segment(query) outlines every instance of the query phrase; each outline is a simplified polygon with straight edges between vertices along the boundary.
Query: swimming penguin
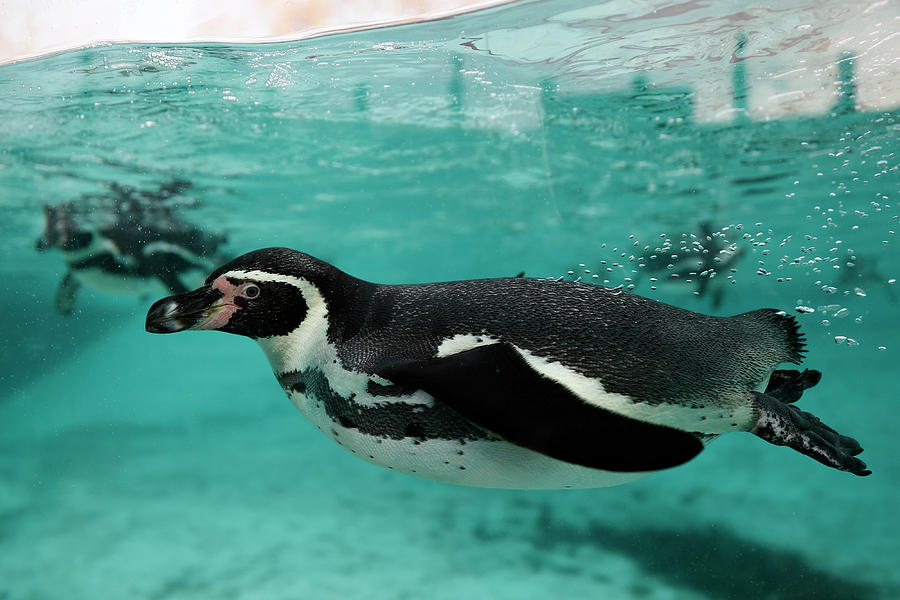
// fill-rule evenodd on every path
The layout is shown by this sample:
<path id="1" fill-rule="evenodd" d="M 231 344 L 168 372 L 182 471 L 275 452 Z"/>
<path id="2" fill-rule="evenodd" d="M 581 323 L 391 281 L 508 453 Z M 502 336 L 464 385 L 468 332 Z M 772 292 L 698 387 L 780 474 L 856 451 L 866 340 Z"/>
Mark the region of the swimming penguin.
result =
<path id="1" fill-rule="evenodd" d="M 728 241 L 720 231 L 714 231 L 710 223 L 704 221 L 697 225 L 698 230 L 696 235 L 690 235 L 693 241 L 688 243 L 688 234 L 683 234 L 679 248 L 658 249 L 639 258 L 641 270 L 637 271 L 636 279 L 644 272 L 660 274 L 660 282 L 695 283 L 696 289 L 693 293 L 700 298 L 709 296 L 713 308 L 719 308 L 724 298 L 726 278 L 717 275 L 733 268 L 743 255 L 743 250 Z"/>
<path id="2" fill-rule="evenodd" d="M 793 317 L 769 308 L 729 317 L 714 317 L 692 312 L 628 293 L 591 284 L 532 278 L 506 278 L 406 285 L 380 285 L 359 280 L 309 255 L 285 248 L 266 248 L 246 254 L 213 271 L 199 290 L 158 300 L 149 310 L 145 329 L 156 334 L 190 330 L 217 330 L 247 336 L 259 343 L 289 399 L 320 430 L 357 456 L 388 468 L 441 481 L 484 487 L 545 489 L 599 487 L 623 483 L 690 460 L 718 434 L 746 430 L 776 445 L 787 445 L 831 467 L 864 476 L 870 473 L 857 457 L 862 447 L 791 404 L 820 380 L 819 371 L 775 370 L 780 362 L 800 363 L 804 344 Z"/>
<path id="3" fill-rule="evenodd" d="M 888 276 L 879 269 L 878 259 L 870 255 L 864 255 L 851 251 L 847 251 L 843 258 L 834 266 L 839 267 L 839 275 L 835 285 L 843 290 L 843 295 L 849 295 L 853 293 L 865 295 L 867 290 L 874 288 L 880 288 L 891 302 L 895 304 L 898 302 L 898 295 L 894 286 L 895 279 Z"/>
<path id="4" fill-rule="evenodd" d="M 167 289 L 174 293 L 182 293 L 189 289 L 181 279 L 195 270 L 201 273 L 194 281 L 198 281 L 221 260 L 215 253 L 225 240 L 224 236 L 204 231 L 175 219 L 169 210 L 130 202 L 126 203 L 119 201 L 107 216 L 111 222 L 100 227 L 80 222 L 81 211 L 72 203 L 45 207 L 45 230 L 35 247 L 40 251 L 54 248 L 61 251 L 67 270 L 57 290 L 54 306 L 60 314 L 69 315 L 74 311 L 77 292 L 82 284 L 104 291 L 142 294 Z"/>

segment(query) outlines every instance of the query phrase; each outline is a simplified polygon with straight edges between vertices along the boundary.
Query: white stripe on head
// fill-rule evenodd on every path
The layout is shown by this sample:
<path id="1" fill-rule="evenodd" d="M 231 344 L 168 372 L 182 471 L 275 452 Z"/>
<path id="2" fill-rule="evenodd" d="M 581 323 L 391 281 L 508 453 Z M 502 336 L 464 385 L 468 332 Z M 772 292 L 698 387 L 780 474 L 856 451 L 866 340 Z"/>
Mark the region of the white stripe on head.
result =
<path id="1" fill-rule="evenodd" d="M 307 307 L 307 314 L 299 326 L 286 335 L 256 339 L 277 375 L 294 371 L 301 372 L 310 368 L 318 369 L 325 375 L 332 390 L 343 397 L 355 396 L 355 402 L 362 404 L 374 404 L 384 399 L 373 398 L 367 393 L 368 374 L 348 369 L 339 358 L 335 346 L 328 340 L 329 310 L 326 300 L 317 287 L 307 280 L 298 277 L 255 270 L 251 271 L 233 270 L 222 275 L 238 279 L 248 279 L 261 282 L 278 282 L 288 284 L 300 289 Z M 419 392 L 406 402 L 428 404 L 433 400 L 423 392 Z"/>
<path id="2" fill-rule="evenodd" d="M 232 270 L 221 275 L 237 279 L 247 279 L 262 282 L 280 282 L 295 286 L 300 290 L 307 305 L 307 315 L 298 327 L 286 335 L 261 338 L 256 340 L 266 355 L 276 376 L 293 371 L 300 372 L 310 368 L 318 369 L 325 375 L 332 390 L 343 397 L 355 396 L 354 401 L 362 405 L 376 405 L 385 401 L 383 397 L 374 397 L 366 390 L 369 379 L 377 381 L 381 378 L 345 367 L 339 357 L 335 345 L 328 341 L 329 310 L 325 299 L 317 287 L 307 280 L 298 277 L 255 270 L 250 271 Z M 434 400 L 424 391 L 418 391 L 403 399 L 405 403 L 430 405 Z"/>
<path id="3" fill-rule="evenodd" d="M 231 270 L 219 275 L 236 279 L 250 279 L 255 281 L 268 282 L 278 282 L 287 283 L 303 290 L 303 285 L 314 287 L 310 282 L 305 279 L 289 275 L 274 273 L 258 270 Z M 317 288 L 315 293 L 319 294 Z"/>
<path id="4" fill-rule="evenodd" d="M 310 367 L 321 367 L 325 361 L 334 360 L 328 356 L 334 352 L 327 340 L 328 320 L 328 308 L 324 298 L 316 286 L 305 279 L 289 275 L 272 273 L 258 270 L 231 270 L 220 275 L 228 278 L 261 282 L 276 282 L 291 285 L 299 289 L 307 306 L 307 313 L 300 325 L 288 334 L 256 339 L 277 375 L 292 371 L 301 371 Z"/>

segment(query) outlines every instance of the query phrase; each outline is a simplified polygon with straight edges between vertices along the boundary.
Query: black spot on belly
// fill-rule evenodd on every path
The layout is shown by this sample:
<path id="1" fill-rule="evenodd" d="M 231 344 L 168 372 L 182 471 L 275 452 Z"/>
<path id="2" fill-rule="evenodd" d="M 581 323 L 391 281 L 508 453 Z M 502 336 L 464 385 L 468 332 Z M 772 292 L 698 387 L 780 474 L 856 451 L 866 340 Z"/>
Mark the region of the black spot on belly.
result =
<path id="1" fill-rule="evenodd" d="M 305 393 L 320 402 L 329 418 L 344 427 L 378 438 L 400 439 L 413 438 L 419 443 L 433 439 L 454 440 L 463 444 L 470 440 L 492 440 L 497 439 L 461 417 L 446 405 L 436 402 L 429 406 L 404 402 L 401 397 L 416 391 L 405 388 L 402 394 L 400 386 L 383 386 L 372 381 L 367 386 L 370 390 L 374 387 L 380 395 L 390 399 L 372 406 L 361 404 L 355 401 L 355 393 L 345 398 L 332 389 L 323 373 L 316 369 L 307 369 L 301 372 L 294 371 L 278 376 L 279 382 L 286 391 L 296 390 L 301 384 Z"/>
<path id="2" fill-rule="evenodd" d="M 420 422 L 410 422 L 405 426 L 404 431 L 405 437 L 417 438 L 421 439 L 425 437 L 425 429 Z"/>
<path id="3" fill-rule="evenodd" d="M 373 396 L 394 397 L 398 397 L 410 395 L 417 390 L 408 386 L 396 385 L 394 384 L 382 385 L 370 379 L 367 384 L 367 393 Z"/>

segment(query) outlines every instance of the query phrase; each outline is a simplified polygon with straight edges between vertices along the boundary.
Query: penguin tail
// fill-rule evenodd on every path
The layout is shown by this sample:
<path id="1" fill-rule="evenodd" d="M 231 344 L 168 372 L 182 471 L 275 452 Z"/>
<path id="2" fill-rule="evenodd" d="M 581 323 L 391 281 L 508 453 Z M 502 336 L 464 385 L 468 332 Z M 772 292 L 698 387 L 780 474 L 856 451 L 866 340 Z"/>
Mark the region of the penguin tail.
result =
<path id="1" fill-rule="evenodd" d="M 787 362 L 798 364 L 802 362 L 805 350 L 805 338 L 799 330 L 799 325 L 794 317 L 776 309 L 759 309 L 736 316 L 747 324 L 751 337 L 758 340 L 764 340 L 774 354 L 772 358 L 777 362 Z"/>

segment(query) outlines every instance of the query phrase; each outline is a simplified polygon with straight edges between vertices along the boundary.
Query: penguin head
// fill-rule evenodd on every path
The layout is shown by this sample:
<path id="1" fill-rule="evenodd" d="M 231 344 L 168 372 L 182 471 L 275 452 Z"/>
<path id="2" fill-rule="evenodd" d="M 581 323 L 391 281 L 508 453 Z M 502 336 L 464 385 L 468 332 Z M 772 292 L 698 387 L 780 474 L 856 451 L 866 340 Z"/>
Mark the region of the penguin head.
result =
<path id="1" fill-rule="evenodd" d="M 146 321 L 146 330 L 152 333 L 172 333 L 185 330 L 217 330 L 258 339 L 287 335 L 299 327 L 306 318 L 311 306 L 324 302 L 322 287 L 328 287 L 331 281 L 343 275 L 339 270 L 308 255 L 285 248 L 267 248 L 246 254 L 222 266 L 210 274 L 203 286 L 193 291 L 161 299 L 150 307 Z"/>
<path id="2" fill-rule="evenodd" d="M 74 207 L 70 202 L 56 207 L 48 205 L 44 205 L 45 223 L 45 231 L 36 243 L 36 250 L 42 251 L 54 248 L 66 251 L 78 250 L 89 246 L 94 235 L 89 231 L 80 227 L 76 224 Z"/>

